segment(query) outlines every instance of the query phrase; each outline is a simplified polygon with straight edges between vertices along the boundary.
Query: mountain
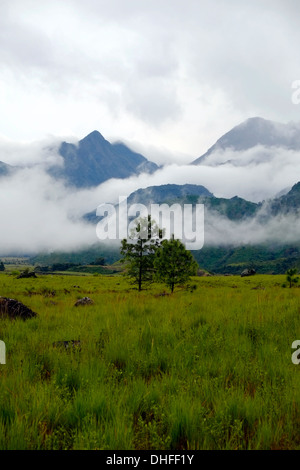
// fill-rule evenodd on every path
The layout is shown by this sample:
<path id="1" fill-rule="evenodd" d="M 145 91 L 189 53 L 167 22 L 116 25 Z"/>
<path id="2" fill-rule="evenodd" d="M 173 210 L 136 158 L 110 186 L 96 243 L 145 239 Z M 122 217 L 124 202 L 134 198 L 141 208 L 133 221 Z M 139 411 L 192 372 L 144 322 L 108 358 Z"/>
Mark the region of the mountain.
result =
<path id="1" fill-rule="evenodd" d="M 254 203 L 246 200 L 237 196 L 233 196 L 235 197 L 229 199 L 213 197 L 204 201 L 206 211 L 216 212 L 220 215 L 224 216 L 228 219 L 234 221 L 239 221 L 247 219 L 255 216 L 261 207 L 261 203 Z"/>
<path id="2" fill-rule="evenodd" d="M 291 150 L 300 150 L 300 124 L 294 123 L 284 124 L 264 119 L 260 117 L 254 117 L 248 119 L 235 127 L 218 139 L 214 145 L 208 149 L 206 153 L 192 162 L 193 165 L 206 164 L 210 164 L 210 157 L 215 153 L 219 152 L 232 151 L 239 152 L 246 151 L 257 146 L 262 146 L 270 149 L 274 147 L 278 147 Z M 261 153 L 258 157 L 262 158 Z"/>
<path id="3" fill-rule="evenodd" d="M 205 211 L 215 212 L 231 220 L 242 220 L 254 216 L 262 204 L 250 202 L 236 196 L 229 199 L 215 197 L 208 189 L 201 185 L 186 184 L 182 185 L 172 184 L 166 184 L 164 185 L 148 187 L 139 189 L 130 194 L 127 200 L 127 206 L 138 203 L 144 205 L 149 208 L 150 204 L 161 204 L 165 203 L 171 205 L 176 203 L 182 206 L 185 204 L 204 204 Z M 85 220 L 92 223 L 96 223 L 101 219 L 96 216 L 96 210 L 83 216 Z"/>
<path id="4" fill-rule="evenodd" d="M 242 234 L 255 227 L 259 230 L 265 227 L 268 223 L 272 223 L 272 219 L 279 214 L 283 216 L 291 213 L 296 214 L 300 209 L 300 182 L 293 186 L 288 193 L 269 201 L 254 203 L 236 196 L 229 199 L 215 197 L 209 190 L 200 185 L 170 185 L 153 186 L 135 191 L 127 199 L 127 204 L 141 203 L 147 206 L 154 203 L 161 204 L 166 203 L 170 205 L 174 203 L 185 204 L 203 203 L 205 214 L 204 222 L 205 238 L 204 247 L 200 250 L 196 250 L 192 252 L 200 267 L 210 272 L 222 274 L 240 274 L 245 268 L 253 267 L 260 273 L 285 273 L 290 266 L 297 266 L 300 270 L 300 243 L 277 242 L 269 243 L 262 242 L 258 244 L 252 243 L 232 243 L 230 238 L 226 238 L 228 227 L 238 230 L 242 229 Z M 85 219 L 91 223 L 96 224 L 100 219 L 94 212 L 86 215 Z M 211 243 L 214 233 L 218 231 L 219 244 Z M 116 248 L 116 257 L 119 252 Z"/>
<path id="5" fill-rule="evenodd" d="M 148 161 L 145 157 L 138 153 L 134 152 L 122 143 L 110 144 L 98 131 L 94 131 L 78 142 L 78 145 L 64 142 L 60 145 L 59 152 L 63 159 L 63 166 L 57 166 L 50 168 L 49 173 L 55 178 L 60 179 L 64 179 L 67 184 L 79 188 L 85 188 L 98 185 L 111 178 L 124 178 L 144 172 L 151 173 L 155 171 L 158 167 L 155 163 Z"/>
<path id="6" fill-rule="evenodd" d="M 299 271 L 300 267 L 300 245 L 296 246 L 271 246 L 264 244 L 262 245 L 242 245 L 238 247 L 224 246 L 216 247 L 204 246 L 202 250 L 194 251 L 193 255 L 201 268 L 211 273 L 218 274 L 223 274 L 240 275 L 243 270 L 249 268 L 254 268 L 258 274 L 285 274 L 288 269 L 296 266 Z"/>
<path id="7" fill-rule="evenodd" d="M 8 176 L 10 174 L 14 171 L 14 167 L 11 166 L 1 161 L 0 162 L 0 177 L 4 176 Z"/>
<path id="8" fill-rule="evenodd" d="M 129 195 L 127 202 L 128 204 L 139 203 L 149 206 L 151 204 L 161 204 L 166 203 L 170 205 L 176 203 L 182 206 L 185 204 L 204 204 L 205 211 L 215 212 L 231 220 L 242 220 L 254 216 L 262 204 L 247 201 L 237 196 L 229 199 L 215 197 L 208 189 L 201 185 L 185 184 L 186 185 L 166 184 L 168 185 L 153 186 L 138 190 Z"/>
<path id="9" fill-rule="evenodd" d="M 256 265 L 258 272 L 282 273 L 293 264 L 300 268 L 300 239 L 298 243 L 300 204 L 300 181 L 291 188 L 285 188 L 271 200 L 254 203 L 237 196 L 228 199 L 216 197 L 205 186 L 194 184 L 166 184 L 141 188 L 128 195 L 127 204 L 141 203 L 149 207 L 150 204 L 204 204 L 204 247 L 200 250 L 194 250 L 193 254 L 201 268 L 217 273 L 240 273 L 242 268 Z M 112 178 L 125 178 L 145 172 L 151 173 L 160 168 L 140 154 L 133 151 L 122 143 L 109 143 L 98 131 L 94 131 L 75 144 L 62 142 L 59 149 L 63 165 L 52 166 L 49 171 L 52 176 L 76 188 L 90 188 Z M 232 129 L 223 136 L 201 157 L 191 164 L 219 165 L 232 160 L 236 164 L 260 163 L 275 154 L 277 149 L 300 151 L 300 124 L 282 124 L 256 117 L 249 119 Z M 111 262 L 119 258 L 119 239 L 114 245 L 110 243 L 95 247 L 95 258 L 101 255 Z M 102 219 L 96 216 L 96 207 L 94 212 L 84 215 L 83 220 L 95 225 Z M 15 168 L 0 162 L 0 176 L 9 174 Z M 78 257 L 84 262 L 88 259 L 93 260 L 94 254 L 88 250 L 86 254 L 78 253 Z M 117 193 L 117 182 L 112 182 Z M 58 259 L 66 255 L 60 252 Z"/>
<path id="10" fill-rule="evenodd" d="M 205 199 L 214 197 L 212 193 L 207 190 L 204 186 L 200 185 L 186 184 L 183 185 L 169 184 L 154 186 L 139 189 L 130 194 L 127 200 L 127 205 L 136 204 L 142 204 L 149 208 L 150 204 L 160 204 L 164 203 L 171 204 L 175 203 L 186 204 L 197 203 L 199 199 Z M 91 223 L 97 223 L 100 219 L 96 214 L 96 210 L 84 215 L 83 219 Z M 110 201 L 104 201 L 108 203 Z"/>
<path id="11" fill-rule="evenodd" d="M 162 203 L 168 203 L 170 204 L 178 202 L 182 204 L 187 203 L 197 202 L 200 197 L 209 198 L 214 197 L 212 193 L 202 185 L 184 184 L 185 185 L 169 184 L 164 184 L 166 185 L 155 186 L 139 189 L 130 194 L 128 198 L 128 204 L 139 203 L 143 204 L 147 206 L 153 203 L 159 204 Z"/>
<path id="12" fill-rule="evenodd" d="M 269 201 L 268 205 L 269 211 L 272 216 L 276 216 L 280 214 L 292 214 L 296 215 L 299 214 L 300 208 L 300 182 L 297 182 L 291 189 L 288 193 Z"/>

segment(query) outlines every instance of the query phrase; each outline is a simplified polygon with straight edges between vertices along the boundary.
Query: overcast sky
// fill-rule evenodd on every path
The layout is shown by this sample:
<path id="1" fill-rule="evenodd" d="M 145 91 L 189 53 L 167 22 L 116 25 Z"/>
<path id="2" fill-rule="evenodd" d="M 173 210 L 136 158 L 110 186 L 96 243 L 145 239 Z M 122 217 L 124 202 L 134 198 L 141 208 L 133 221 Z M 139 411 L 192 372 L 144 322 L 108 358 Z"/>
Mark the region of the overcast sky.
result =
<path id="1" fill-rule="evenodd" d="M 300 43 L 299 0 L 148 0 L 0 0 L 0 160 L 24 168 L 15 175 L 0 182 L 0 220 L 5 221 L 1 228 L 0 253 L 33 252 L 40 250 L 71 249 L 97 241 L 95 229 L 84 226 L 79 217 L 120 195 L 128 195 L 137 188 L 169 183 L 187 183 L 202 184 L 216 196 L 229 198 L 236 195 L 256 202 L 272 197 L 300 180 L 300 152 L 280 148 L 267 150 L 262 160 L 260 148 L 222 155 L 216 154 L 210 159 L 224 160 L 222 165 L 190 166 L 190 162 L 200 156 L 226 132 L 250 117 L 258 116 L 283 123 L 294 121 L 300 123 L 300 104 L 293 103 L 294 83 L 300 79 L 299 47 Z M 71 190 L 49 176 L 45 170 L 60 158 L 56 151 L 61 140 L 78 141 L 94 130 L 98 130 L 108 141 L 121 140 L 150 159 L 167 165 L 153 175 L 141 175 L 118 181 L 108 181 L 98 187 L 81 191 Z M 269 233 L 280 238 L 286 231 L 280 221 L 272 222 L 268 230 L 255 220 L 251 231 L 248 225 L 229 223 L 215 219 L 209 237 L 211 242 L 218 243 L 228 232 L 228 239 L 241 241 L 258 240 Z M 298 239 L 298 224 L 293 222 L 293 236 Z"/>
<path id="2" fill-rule="evenodd" d="M 118 139 L 142 145 L 151 159 L 151 148 L 171 154 L 175 161 L 187 163 L 204 153 L 220 136 L 245 119 L 254 116 L 285 122 L 300 120 L 300 106 L 292 103 L 292 83 L 300 78 L 299 44 L 300 45 L 299 0 L 170 0 L 0 0 L 0 139 L 14 142 L 39 140 L 54 136 L 74 136 L 80 139 L 97 128 L 108 140 Z"/>

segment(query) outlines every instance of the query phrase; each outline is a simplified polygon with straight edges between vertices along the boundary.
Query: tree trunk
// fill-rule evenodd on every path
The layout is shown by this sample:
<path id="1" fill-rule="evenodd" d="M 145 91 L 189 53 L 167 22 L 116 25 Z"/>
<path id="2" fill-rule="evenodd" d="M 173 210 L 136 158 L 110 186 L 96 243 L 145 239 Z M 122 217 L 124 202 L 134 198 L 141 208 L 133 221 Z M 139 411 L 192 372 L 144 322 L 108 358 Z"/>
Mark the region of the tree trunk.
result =
<path id="1" fill-rule="evenodd" d="M 142 270 L 143 254 L 142 246 L 141 244 L 140 250 L 139 267 L 139 271 L 138 286 L 138 290 L 141 291 L 142 287 Z"/>

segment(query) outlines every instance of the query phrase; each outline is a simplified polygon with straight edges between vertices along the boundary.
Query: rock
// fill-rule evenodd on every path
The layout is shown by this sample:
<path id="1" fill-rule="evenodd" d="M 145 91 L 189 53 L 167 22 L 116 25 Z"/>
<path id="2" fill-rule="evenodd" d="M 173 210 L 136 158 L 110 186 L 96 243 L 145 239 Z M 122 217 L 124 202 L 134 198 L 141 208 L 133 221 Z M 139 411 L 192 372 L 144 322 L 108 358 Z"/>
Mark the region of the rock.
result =
<path id="1" fill-rule="evenodd" d="M 37 278 L 36 274 L 34 273 L 36 272 L 29 272 L 25 271 L 23 272 L 17 276 L 17 279 L 26 278 Z"/>
<path id="2" fill-rule="evenodd" d="M 94 304 L 94 301 L 92 300 L 88 297 L 83 297 L 85 298 L 80 299 L 77 301 L 76 302 L 74 306 L 76 307 L 79 306 L 90 305 Z"/>
<path id="3" fill-rule="evenodd" d="M 58 341 L 53 343 L 53 347 L 64 347 L 65 349 L 69 349 L 70 347 L 75 348 L 81 349 L 81 344 L 80 340 L 65 340 L 61 341 Z"/>
<path id="4" fill-rule="evenodd" d="M 242 271 L 241 276 L 242 277 L 255 275 L 256 273 L 255 269 L 246 269 Z"/>
<path id="5" fill-rule="evenodd" d="M 13 319 L 20 318 L 24 320 L 36 317 L 38 315 L 29 308 L 20 302 L 16 300 L 5 297 L 0 297 L 0 317 L 8 317 Z"/>
<path id="6" fill-rule="evenodd" d="M 203 270 L 198 270 L 197 275 L 197 276 L 202 277 L 210 277 L 213 276 L 209 273 Z"/>

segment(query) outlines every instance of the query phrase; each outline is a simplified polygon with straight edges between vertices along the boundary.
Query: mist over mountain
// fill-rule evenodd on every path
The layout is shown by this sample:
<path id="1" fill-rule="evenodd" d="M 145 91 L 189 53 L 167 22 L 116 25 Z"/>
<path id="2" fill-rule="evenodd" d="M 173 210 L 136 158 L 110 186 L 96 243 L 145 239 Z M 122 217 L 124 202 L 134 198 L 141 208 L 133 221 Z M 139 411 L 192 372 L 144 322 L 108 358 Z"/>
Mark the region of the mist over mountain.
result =
<path id="1" fill-rule="evenodd" d="M 171 205 L 198 204 L 204 204 L 205 217 L 204 222 L 204 245 L 202 249 L 193 251 L 193 255 L 198 262 L 200 267 L 210 272 L 219 273 L 238 274 L 246 267 L 252 266 L 260 273 L 283 273 L 292 265 L 300 266 L 299 216 L 300 208 L 300 181 L 286 194 L 272 200 L 255 203 L 243 199 L 237 196 L 229 199 L 216 197 L 202 185 L 169 185 L 153 186 L 137 190 L 130 194 L 127 200 L 128 205 L 137 203 L 144 204 L 151 210 L 151 204 L 167 204 Z M 116 260 L 119 255 L 119 245 L 109 245 L 110 251 L 100 244 L 102 256 Z M 94 226 L 102 219 L 93 211 L 85 216 L 85 220 Z M 68 259 L 67 255 L 60 254 L 60 260 Z M 55 253 L 48 257 L 50 261 L 55 258 Z"/>
<path id="2" fill-rule="evenodd" d="M 84 188 L 96 186 L 111 178 L 126 178 L 134 174 L 147 173 L 152 173 L 159 168 L 155 163 L 149 161 L 143 156 L 130 150 L 127 146 L 121 143 L 110 144 L 98 131 L 94 131 L 81 140 L 76 144 L 64 142 L 59 146 L 59 153 L 63 159 L 63 164 L 54 166 L 49 169 L 49 174 L 56 179 L 62 179 L 69 185 L 79 188 Z"/>
<path id="3" fill-rule="evenodd" d="M 168 204 L 179 203 L 180 205 L 198 202 L 202 198 L 212 198 L 213 194 L 208 189 L 201 185 L 183 184 L 185 185 L 167 184 L 163 184 L 158 186 L 150 186 L 145 188 L 141 188 L 131 193 L 127 199 L 127 205 L 138 204 L 142 204 L 150 209 L 151 204 L 161 204 L 165 203 Z M 96 214 L 96 209 L 88 213 L 83 216 L 83 219 L 91 223 L 97 223 L 100 219 Z M 117 204 L 115 204 L 116 208 Z"/>
<path id="4" fill-rule="evenodd" d="M 5 163 L 1 161 L 0 162 L 0 177 L 5 176 L 11 175 L 14 170 L 14 167 Z"/>
<path id="5" fill-rule="evenodd" d="M 139 203 L 147 206 L 153 203 L 158 204 L 163 203 L 167 203 L 171 204 L 176 202 L 185 203 L 190 203 L 196 201 L 198 201 L 199 197 L 211 198 L 213 195 L 208 189 L 201 185 L 183 184 L 185 185 L 168 184 L 164 184 L 159 186 L 152 186 L 145 188 L 138 189 L 129 195 L 128 200 L 129 204 Z"/>
<path id="6" fill-rule="evenodd" d="M 277 216 L 281 214 L 290 214 L 299 215 L 300 207 L 300 181 L 291 188 L 291 190 L 279 197 L 275 198 L 272 200 L 267 202 L 266 204 L 271 215 L 273 216 Z"/>
<path id="7" fill-rule="evenodd" d="M 244 162 L 232 158 L 233 154 L 238 155 L 251 149 L 257 148 L 257 155 L 252 154 L 251 162 L 262 163 L 266 158 L 270 158 L 269 152 L 277 148 L 296 151 L 300 151 L 300 124 L 294 122 L 286 124 L 276 122 L 264 119 L 260 117 L 254 117 L 248 119 L 235 127 L 219 138 L 215 144 L 208 149 L 206 153 L 192 162 L 195 165 L 203 164 L 208 165 L 212 165 L 223 164 L 229 161 L 234 164 L 242 163 Z M 245 164 L 250 164 L 249 159 Z M 216 158 L 212 158 L 215 154 Z"/>
<path id="8" fill-rule="evenodd" d="M 300 204 L 300 170 L 300 128 L 296 123 L 280 124 L 260 118 L 251 118 L 234 128 L 218 140 L 199 164 L 184 164 L 172 163 L 160 167 L 123 143 L 109 143 L 97 130 L 78 141 L 71 138 L 48 138 L 43 142 L 25 144 L 0 141 L 0 173 L 1 177 L 0 192 L 0 217 L 3 222 L 0 237 L 0 254 L 28 253 L 71 252 L 80 254 L 82 249 L 99 243 L 95 228 L 97 222 L 96 209 L 100 203 L 117 203 L 119 196 L 127 196 L 128 204 L 140 203 L 147 206 L 152 203 L 204 204 L 205 222 L 205 235 L 204 248 L 195 254 L 203 266 L 216 272 L 220 269 L 222 258 L 222 270 L 238 271 L 241 262 L 249 263 L 255 252 L 265 265 L 261 269 L 270 269 L 270 260 L 276 261 L 275 271 L 284 267 L 298 251 L 300 226 L 299 218 Z M 279 257 L 286 258 L 287 252 L 289 256 L 282 265 Z M 232 259 L 236 267 L 228 267 Z"/>
<path id="9" fill-rule="evenodd" d="M 187 184 L 183 185 L 169 184 L 138 189 L 129 195 L 127 199 L 127 205 L 136 204 L 144 204 L 149 210 L 152 204 L 167 204 L 171 207 L 172 204 L 178 204 L 183 208 L 185 204 L 203 204 L 205 208 L 205 214 L 214 217 L 220 216 L 224 222 L 225 219 L 235 222 L 248 222 L 256 220 L 262 223 L 266 223 L 276 217 L 293 216 L 299 215 L 300 209 L 300 182 L 298 182 L 287 193 L 275 198 L 257 203 L 251 202 L 237 196 L 230 198 L 218 198 L 202 185 L 193 185 Z M 83 217 L 90 222 L 95 223 L 99 220 L 94 210 Z M 223 239 L 223 243 L 230 244 L 230 240 Z M 209 245 L 209 238 L 207 242 Z"/>

